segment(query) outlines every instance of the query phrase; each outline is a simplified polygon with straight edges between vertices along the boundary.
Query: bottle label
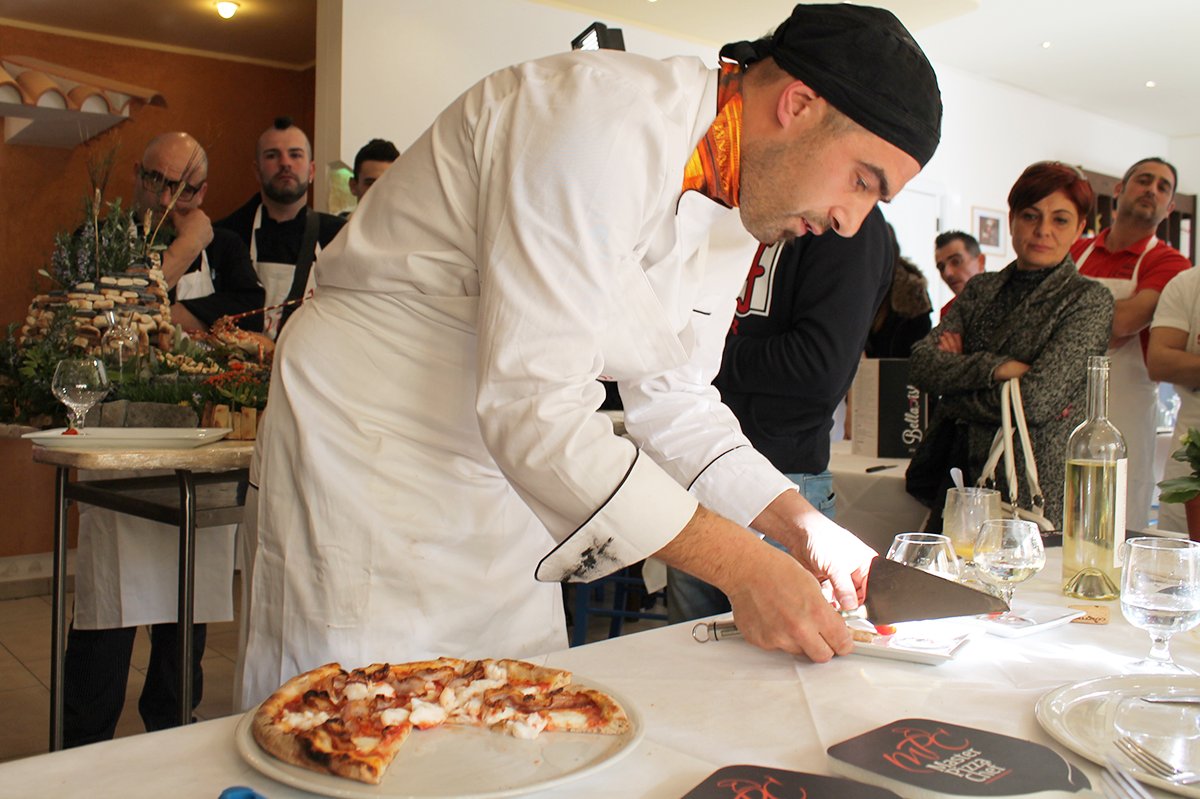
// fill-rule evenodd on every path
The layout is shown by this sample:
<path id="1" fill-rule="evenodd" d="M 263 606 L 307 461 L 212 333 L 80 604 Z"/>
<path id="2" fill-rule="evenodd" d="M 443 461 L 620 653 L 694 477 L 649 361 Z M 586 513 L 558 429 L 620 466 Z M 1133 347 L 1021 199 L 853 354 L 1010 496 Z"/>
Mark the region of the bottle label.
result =
<path id="1" fill-rule="evenodd" d="M 1124 543 L 1126 536 L 1126 505 L 1127 483 L 1127 459 L 1123 458 L 1116 461 L 1116 472 L 1114 506 L 1114 528 L 1113 557 L 1113 567 L 1118 569 L 1123 566 Z"/>

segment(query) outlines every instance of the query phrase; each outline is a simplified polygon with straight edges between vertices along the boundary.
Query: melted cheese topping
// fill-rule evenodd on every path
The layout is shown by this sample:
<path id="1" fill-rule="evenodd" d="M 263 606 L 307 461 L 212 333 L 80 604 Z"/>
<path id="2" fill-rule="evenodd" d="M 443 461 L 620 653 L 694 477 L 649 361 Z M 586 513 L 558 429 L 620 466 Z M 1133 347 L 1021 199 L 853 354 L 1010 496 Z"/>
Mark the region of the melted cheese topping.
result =
<path id="1" fill-rule="evenodd" d="M 410 717 L 410 713 L 408 709 L 403 707 L 387 708 L 381 712 L 379 717 L 380 721 L 383 726 L 393 726 L 401 724 L 407 721 Z"/>
<path id="2" fill-rule="evenodd" d="M 446 709 L 437 704 L 430 703 L 414 698 L 411 704 L 411 708 L 408 720 L 415 726 L 424 729 L 444 723 L 447 717 Z"/>
<path id="3" fill-rule="evenodd" d="M 541 731 L 545 729 L 549 722 L 548 718 L 540 714 L 531 714 L 524 720 L 514 720 L 509 722 L 508 730 L 515 738 L 526 740 L 532 740 L 537 738 Z"/>
<path id="4" fill-rule="evenodd" d="M 488 679 L 503 682 L 508 679 L 507 669 L 495 663 L 485 663 L 484 668 L 485 674 Z"/>
<path id="5" fill-rule="evenodd" d="M 359 736 L 351 738 L 351 741 L 359 752 L 369 752 L 374 750 L 381 742 L 381 738 L 373 736 Z"/>
<path id="6" fill-rule="evenodd" d="M 291 730 L 310 730 L 328 720 L 331 716 L 325 711 L 315 712 L 311 710 L 306 710 L 301 712 L 295 712 L 285 711 L 282 716 L 281 721 L 285 727 Z"/>

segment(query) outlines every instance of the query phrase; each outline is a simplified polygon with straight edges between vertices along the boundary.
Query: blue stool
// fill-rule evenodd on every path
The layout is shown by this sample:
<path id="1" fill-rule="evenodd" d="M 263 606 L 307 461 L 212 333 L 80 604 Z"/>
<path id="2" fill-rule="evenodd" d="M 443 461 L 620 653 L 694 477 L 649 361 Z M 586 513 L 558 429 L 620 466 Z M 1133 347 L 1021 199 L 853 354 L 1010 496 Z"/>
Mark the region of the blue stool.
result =
<path id="1" fill-rule="evenodd" d="M 591 582 L 575 584 L 576 592 L 576 602 L 574 612 L 574 628 L 571 643 L 572 647 L 586 644 L 589 616 L 594 615 L 611 617 L 608 638 L 620 637 L 625 619 L 642 619 L 667 620 L 666 614 L 638 610 L 632 611 L 627 609 L 627 600 L 631 597 L 644 597 L 665 598 L 665 590 L 648 596 L 639 568 L 635 572 L 633 567 L 626 567 L 611 575 Z M 606 603 L 606 592 L 611 587 L 612 603 Z"/>

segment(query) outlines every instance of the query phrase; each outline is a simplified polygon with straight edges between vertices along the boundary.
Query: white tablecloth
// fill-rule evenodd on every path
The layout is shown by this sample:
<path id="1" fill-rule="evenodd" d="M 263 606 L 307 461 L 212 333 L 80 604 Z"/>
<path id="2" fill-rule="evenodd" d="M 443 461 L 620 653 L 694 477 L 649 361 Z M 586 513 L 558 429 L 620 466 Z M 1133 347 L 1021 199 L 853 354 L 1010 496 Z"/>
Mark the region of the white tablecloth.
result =
<path id="1" fill-rule="evenodd" d="M 920 531 L 929 511 L 905 492 L 905 472 L 909 463 L 908 459 L 876 458 L 851 454 L 851 441 L 842 441 L 831 444 L 830 469 L 833 475 L 833 487 L 836 494 L 836 521 L 878 551 L 885 554 L 895 535 L 899 533 Z M 887 468 L 870 472 L 866 469 L 879 466 Z"/>
<path id="2" fill-rule="evenodd" d="M 1062 685 L 1121 673 L 1123 666 L 1146 655 L 1150 638 L 1124 621 L 1117 602 L 1109 602 L 1114 617 L 1108 626 L 1070 625 L 1013 641 L 980 633 L 951 661 L 935 666 L 850 656 L 820 666 L 790 655 L 761 651 L 738 639 L 698 644 L 690 636 L 691 624 L 676 625 L 551 654 L 544 661 L 613 687 L 638 706 L 647 721 L 647 736 L 636 752 L 596 776 L 536 795 L 548 799 L 622 796 L 678 799 L 720 766 L 743 763 L 829 774 L 825 748 L 901 717 L 920 717 L 974 726 L 1047 744 L 1078 766 L 1097 784 L 1099 769 L 1055 743 L 1037 724 L 1033 706 L 1043 693 Z M 240 759 L 233 744 L 236 717 L 0 764 L 0 797 L 169 797 L 215 799 L 226 786 L 248 785 L 271 799 L 311 796 L 259 775 Z M 1045 572 L 1017 589 L 1018 599 L 1057 605 L 1074 604 L 1060 594 L 1060 554 L 1053 549 Z M 1200 640 L 1181 633 L 1171 647 L 1178 662 L 1200 668 Z"/>

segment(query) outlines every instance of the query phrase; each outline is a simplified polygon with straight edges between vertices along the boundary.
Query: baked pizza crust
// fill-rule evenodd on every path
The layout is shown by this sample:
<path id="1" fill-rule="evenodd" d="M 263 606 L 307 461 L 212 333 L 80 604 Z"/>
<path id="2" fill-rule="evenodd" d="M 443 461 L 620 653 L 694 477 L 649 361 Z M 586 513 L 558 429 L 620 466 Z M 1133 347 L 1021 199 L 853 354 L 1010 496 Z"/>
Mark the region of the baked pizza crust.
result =
<path id="1" fill-rule="evenodd" d="M 504 685 L 487 689 L 482 698 L 503 702 L 508 698 L 521 707 L 519 714 L 507 711 L 508 722 L 489 724 L 477 715 L 472 719 L 452 716 L 428 726 L 463 724 L 505 730 L 515 720 L 535 721 L 533 735 L 539 730 L 616 735 L 630 731 L 631 725 L 623 709 L 605 693 L 571 683 L 572 673 L 515 660 L 474 661 L 446 658 L 393 665 L 376 664 L 349 672 L 336 663 L 327 664 L 290 679 L 257 708 L 250 727 L 254 739 L 264 751 L 290 765 L 377 785 L 413 728 L 412 722 L 382 726 L 378 745 L 366 752 L 340 749 L 333 742 L 346 740 L 335 732 L 340 727 L 343 736 L 347 734 L 336 714 L 307 730 L 290 728 L 281 722 L 291 705 L 311 691 L 325 692 L 335 680 L 338 692 L 351 682 L 401 683 L 417 675 L 450 684 L 456 680 L 493 679 L 484 673 L 495 674 L 495 666 L 504 670 Z M 326 692 L 323 701 L 338 705 Z"/>

